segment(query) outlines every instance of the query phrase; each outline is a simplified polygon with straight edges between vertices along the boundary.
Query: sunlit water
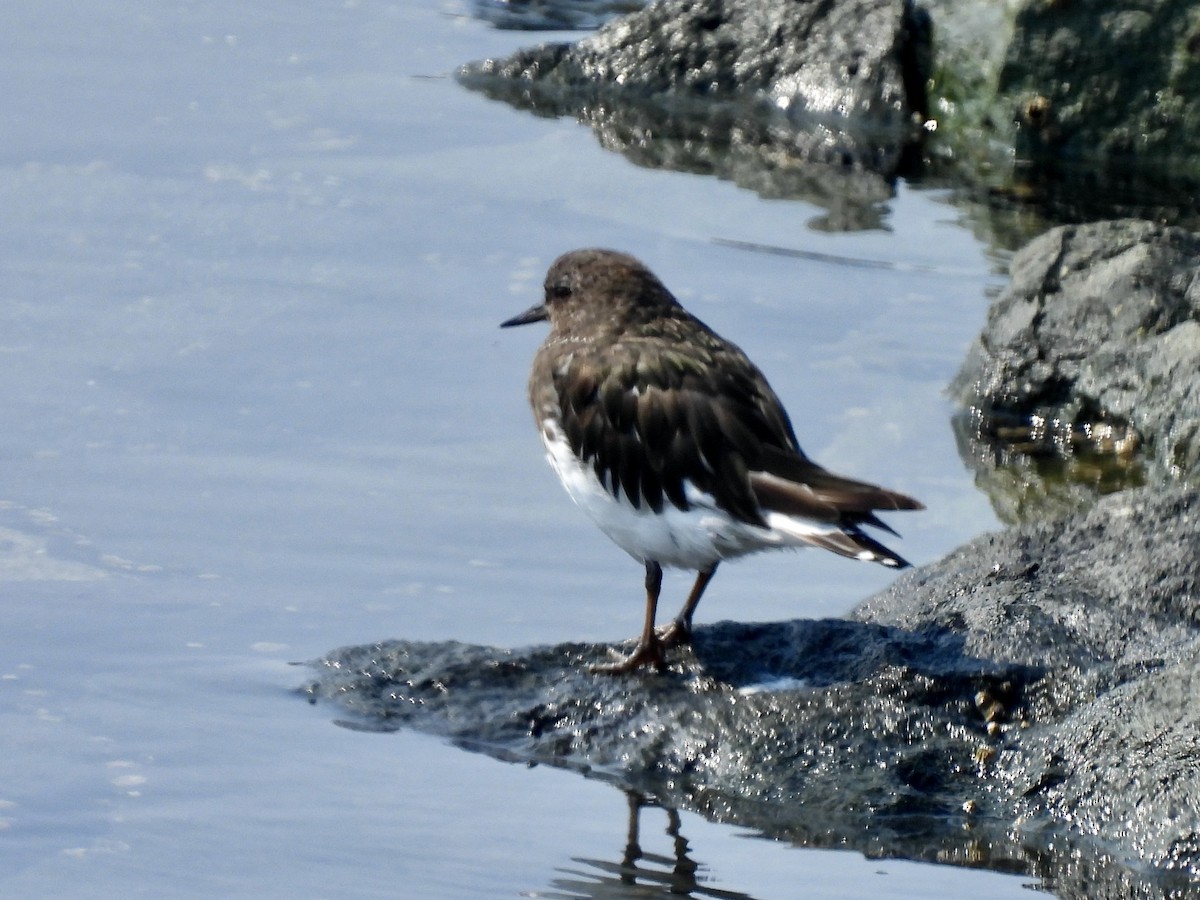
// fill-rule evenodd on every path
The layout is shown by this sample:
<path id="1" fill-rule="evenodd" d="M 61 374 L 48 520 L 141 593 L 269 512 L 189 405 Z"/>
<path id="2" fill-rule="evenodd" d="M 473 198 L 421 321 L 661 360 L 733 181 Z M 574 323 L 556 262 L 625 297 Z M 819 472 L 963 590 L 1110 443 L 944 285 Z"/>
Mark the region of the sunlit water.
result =
<path id="1" fill-rule="evenodd" d="M 944 390 L 981 322 L 996 268 L 941 196 L 900 188 L 884 232 L 832 235 L 809 228 L 819 209 L 763 200 L 726 182 L 639 168 L 602 150 L 584 127 L 519 113 L 466 92 L 447 76 L 459 64 L 546 37 L 500 32 L 434 4 L 54 3 L 0 9 L 1 92 L 0 443 L 0 897 L 386 897 L 623 896 L 618 871 L 628 838 L 628 799 L 612 787 L 564 771 L 508 765 L 413 734 L 371 735 L 333 725 L 334 710 L 308 707 L 294 691 L 307 675 L 292 665 L 344 644 L 400 637 L 508 645 L 627 638 L 638 629 L 640 571 L 574 510 L 544 463 L 523 395 L 538 329 L 500 333 L 497 323 L 534 302 L 545 266 L 562 250 L 596 244 L 634 251 L 701 317 L 749 351 L 789 406 L 805 449 L 827 465 L 922 497 L 928 512 L 895 518 L 904 556 L 926 563 L 996 523 L 955 451 Z M 683 813 L 678 828 L 698 885 L 758 897 L 1025 897 L 1021 878 L 789 848 Z M 888 571 L 812 553 L 755 558 L 721 570 L 697 619 L 836 616 L 889 582 Z M 682 853 L 663 809 L 641 811 L 642 867 L 666 873 Z M 787 246 L 826 258 L 767 256 L 721 241 Z M 687 576 L 675 575 L 664 589 L 681 598 Z"/>

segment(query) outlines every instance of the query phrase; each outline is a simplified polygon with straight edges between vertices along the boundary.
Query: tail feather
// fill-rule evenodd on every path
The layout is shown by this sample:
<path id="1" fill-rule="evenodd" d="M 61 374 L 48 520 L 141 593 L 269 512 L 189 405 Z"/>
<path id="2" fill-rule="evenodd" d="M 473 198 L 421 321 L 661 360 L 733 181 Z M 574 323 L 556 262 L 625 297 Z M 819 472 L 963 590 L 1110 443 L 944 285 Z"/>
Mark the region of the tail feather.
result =
<path id="1" fill-rule="evenodd" d="M 830 526 L 807 522 L 779 513 L 770 513 L 767 517 L 768 526 L 800 542 L 831 551 L 839 555 L 849 558 L 880 563 L 890 568 L 901 569 L 909 567 L 908 562 L 881 543 L 863 532 L 856 525 Z"/>
<path id="2" fill-rule="evenodd" d="M 888 524 L 872 513 L 866 513 L 859 517 L 859 524 L 864 524 L 884 531 L 896 537 L 901 537 L 900 533 Z"/>
<path id="3" fill-rule="evenodd" d="M 899 570 L 910 566 L 907 561 L 864 532 L 860 526 L 871 526 L 899 537 L 898 533 L 875 514 L 874 510 L 920 510 L 924 506 L 912 497 L 867 483 L 837 476 L 806 459 L 790 457 L 770 460 L 770 471 L 749 472 L 750 485 L 769 526 L 799 541 L 851 558 L 876 562 Z"/>
<path id="4" fill-rule="evenodd" d="M 795 481 L 774 473 L 754 471 L 749 473 L 749 481 L 760 507 L 820 521 L 835 522 L 848 517 L 874 525 L 880 521 L 873 516 L 873 510 L 919 510 L 925 508 L 920 502 L 906 495 L 865 483 L 842 478 L 827 473 L 821 483 Z"/>
<path id="5" fill-rule="evenodd" d="M 834 532 L 829 535 L 814 536 L 809 542 L 844 556 L 860 560 L 876 562 L 890 568 L 901 569 L 909 567 L 910 563 L 876 540 L 858 531 Z"/>

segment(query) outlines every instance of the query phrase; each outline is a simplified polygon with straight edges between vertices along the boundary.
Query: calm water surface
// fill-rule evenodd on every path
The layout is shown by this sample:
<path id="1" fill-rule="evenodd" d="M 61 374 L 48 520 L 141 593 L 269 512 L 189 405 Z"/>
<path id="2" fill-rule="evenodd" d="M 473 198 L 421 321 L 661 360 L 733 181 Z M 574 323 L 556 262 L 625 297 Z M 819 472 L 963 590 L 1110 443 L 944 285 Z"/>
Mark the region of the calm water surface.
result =
<path id="1" fill-rule="evenodd" d="M 296 692 L 306 673 L 290 665 L 342 645 L 399 637 L 511 645 L 630 637 L 638 628 L 640 571 L 575 512 L 545 466 L 524 400 L 524 380 L 538 332 L 500 333 L 497 322 L 533 303 L 547 263 L 566 248 L 598 244 L 637 252 L 706 321 L 739 343 L 760 363 L 791 410 L 805 449 L 827 464 L 920 496 L 930 511 L 898 521 L 905 556 L 926 563 L 996 523 L 955 452 L 944 389 L 981 322 L 996 267 L 942 197 L 901 188 L 883 231 L 841 236 L 813 230 L 820 209 L 764 200 L 720 180 L 641 169 L 602 150 L 584 127 L 525 115 L 466 92 L 447 76 L 458 64 L 548 37 L 499 32 L 437 3 L 74 3 L 50 0 L 0 9 L 0 199 L 0 455 L 0 895 L 7 897 L 648 897 L 614 879 L 628 840 L 630 801 L 616 789 L 563 771 L 507 765 L 416 734 L 372 735 L 334 726 L 332 709 L 307 707 Z M 644 868 L 695 873 L 694 896 L 1023 897 L 1025 879 L 786 847 L 694 816 L 649 808 L 639 813 Z M 815 553 L 757 558 L 722 571 L 699 617 L 765 620 L 840 614 L 889 582 L 888 572 Z M 761 242 L 844 259 L 805 259 L 756 254 L 720 241 Z"/>

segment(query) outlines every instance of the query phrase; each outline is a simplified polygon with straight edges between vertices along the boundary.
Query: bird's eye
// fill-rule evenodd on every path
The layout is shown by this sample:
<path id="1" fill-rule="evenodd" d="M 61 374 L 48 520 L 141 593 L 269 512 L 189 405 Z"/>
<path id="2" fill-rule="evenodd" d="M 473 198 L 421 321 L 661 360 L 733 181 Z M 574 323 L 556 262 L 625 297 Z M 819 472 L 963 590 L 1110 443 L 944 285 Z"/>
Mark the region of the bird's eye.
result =
<path id="1" fill-rule="evenodd" d="M 572 289 L 569 283 L 565 281 L 560 281 L 549 286 L 548 293 L 551 299 L 561 300 L 569 297 L 572 293 Z"/>

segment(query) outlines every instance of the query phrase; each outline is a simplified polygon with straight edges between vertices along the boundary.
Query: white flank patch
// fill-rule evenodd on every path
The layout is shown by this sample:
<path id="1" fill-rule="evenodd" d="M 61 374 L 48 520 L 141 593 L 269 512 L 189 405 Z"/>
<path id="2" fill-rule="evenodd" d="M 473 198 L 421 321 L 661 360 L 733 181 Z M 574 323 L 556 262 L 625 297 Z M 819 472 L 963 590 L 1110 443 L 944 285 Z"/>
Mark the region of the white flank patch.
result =
<path id="1" fill-rule="evenodd" d="M 655 514 L 647 504 L 635 510 L 622 490 L 617 498 L 602 484 L 591 465 L 583 463 L 574 455 L 562 430 L 553 419 L 546 418 L 540 425 L 549 461 L 570 496 L 611 540 L 639 561 L 654 560 L 662 565 L 697 570 L 705 568 L 715 562 L 771 548 L 808 546 L 806 537 L 838 531 L 835 527 L 774 512 L 766 513 L 767 529 L 740 522 L 717 506 L 712 496 L 700 491 L 690 481 L 683 484 L 691 509 L 680 510 L 664 499 L 661 513 Z"/>

